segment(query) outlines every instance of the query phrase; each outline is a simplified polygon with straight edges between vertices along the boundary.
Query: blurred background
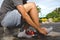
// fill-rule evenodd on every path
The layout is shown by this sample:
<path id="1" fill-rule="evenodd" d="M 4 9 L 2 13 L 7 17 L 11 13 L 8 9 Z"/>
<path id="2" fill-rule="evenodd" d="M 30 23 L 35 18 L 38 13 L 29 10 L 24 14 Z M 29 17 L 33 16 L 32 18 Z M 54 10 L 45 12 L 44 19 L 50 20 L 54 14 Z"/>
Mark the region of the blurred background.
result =
<path id="1" fill-rule="evenodd" d="M 49 38 L 47 38 L 46 40 L 60 40 L 60 0 L 29 0 L 27 2 L 35 2 L 36 3 L 36 6 L 38 11 L 38 14 L 39 14 L 39 21 L 42 27 L 51 27 L 51 26 L 54 27 L 53 32 L 51 33 L 51 36 L 55 36 L 55 37 L 52 37 L 51 38 L 49 37 Z M 2 38 L 1 34 L 2 35 L 3 32 L 2 30 L 4 29 L 0 27 L 0 38 Z M 0 0 L 0 8 L 1 8 L 2 3 L 4 0 Z M 26 40 L 28 40 L 27 38 Z M 58 35 L 57 35 L 58 34 Z M 31 40 L 32 40 L 32 39 Z M 44 40 L 45 40 L 45 39 Z"/>

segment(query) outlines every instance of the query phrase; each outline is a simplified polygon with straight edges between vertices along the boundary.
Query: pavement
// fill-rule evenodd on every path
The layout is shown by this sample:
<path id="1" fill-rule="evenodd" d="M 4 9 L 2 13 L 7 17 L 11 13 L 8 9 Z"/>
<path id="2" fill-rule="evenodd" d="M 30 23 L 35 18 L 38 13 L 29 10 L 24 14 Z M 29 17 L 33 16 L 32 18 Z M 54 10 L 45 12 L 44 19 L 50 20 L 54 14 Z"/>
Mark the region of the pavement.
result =
<path id="1" fill-rule="evenodd" d="M 3 27 L 0 27 L 0 40 L 5 40 L 3 39 L 8 40 L 60 40 L 60 22 L 55 23 L 45 24 L 41 24 L 42 27 L 47 27 L 47 28 L 52 26 L 53 28 L 53 30 L 47 35 L 49 36 L 43 36 L 45 37 L 41 36 L 40 39 L 36 38 L 31 38 L 27 39 L 23 38 L 19 39 L 15 37 L 10 36 L 8 37 L 3 37 L 4 32 L 3 31 Z"/>

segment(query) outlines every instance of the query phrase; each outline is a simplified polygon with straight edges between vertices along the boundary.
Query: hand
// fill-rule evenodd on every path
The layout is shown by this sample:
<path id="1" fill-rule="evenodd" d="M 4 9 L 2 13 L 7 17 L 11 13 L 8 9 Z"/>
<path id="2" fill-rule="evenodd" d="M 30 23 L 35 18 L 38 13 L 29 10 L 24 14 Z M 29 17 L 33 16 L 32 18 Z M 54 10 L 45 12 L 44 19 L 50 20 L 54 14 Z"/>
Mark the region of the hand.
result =
<path id="1" fill-rule="evenodd" d="M 44 27 L 40 29 L 39 32 L 43 34 L 43 35 L 47 35 L 46 27 L 45 29 Z"/>

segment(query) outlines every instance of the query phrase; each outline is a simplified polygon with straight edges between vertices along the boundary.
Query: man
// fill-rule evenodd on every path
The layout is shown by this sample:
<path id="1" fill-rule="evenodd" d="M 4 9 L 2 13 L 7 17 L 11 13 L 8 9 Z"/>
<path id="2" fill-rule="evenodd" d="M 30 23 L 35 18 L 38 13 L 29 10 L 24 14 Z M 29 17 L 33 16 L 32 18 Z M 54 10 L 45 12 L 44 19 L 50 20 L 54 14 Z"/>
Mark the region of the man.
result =
<path id="1" fill-rule="evenodd" d="M 27 0 L 4 0 L 1 7 L 1 8 L 0 12 L 1 18 L 4 13 L 5 15 L 2 19 L 1 24 L 3 27 L 10 27 L 17 26 L 21 24 L 21 15 L 25 21 L 37 30 L 40 32 L 38 33 L 41 33 L 45 35 L 48 33 L 46 32 L 45 28 L 40 28 L 39 17 L 38 19 L 38 14 L 35 3 L 30 2 L 32 3 L 26 3 Z"/>

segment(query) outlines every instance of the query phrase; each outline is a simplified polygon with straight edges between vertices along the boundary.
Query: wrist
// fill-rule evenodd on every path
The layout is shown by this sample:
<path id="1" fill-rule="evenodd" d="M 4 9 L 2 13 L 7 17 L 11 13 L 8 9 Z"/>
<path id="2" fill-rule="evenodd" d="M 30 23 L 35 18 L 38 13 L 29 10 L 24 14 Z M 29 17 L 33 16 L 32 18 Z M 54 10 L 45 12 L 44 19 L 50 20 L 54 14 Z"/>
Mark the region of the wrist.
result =
<path id="1" fill-rule="evenodd" d="M 37 27 L 37 30 L 40 31 L 42 29 L 39 27 Z"/>

